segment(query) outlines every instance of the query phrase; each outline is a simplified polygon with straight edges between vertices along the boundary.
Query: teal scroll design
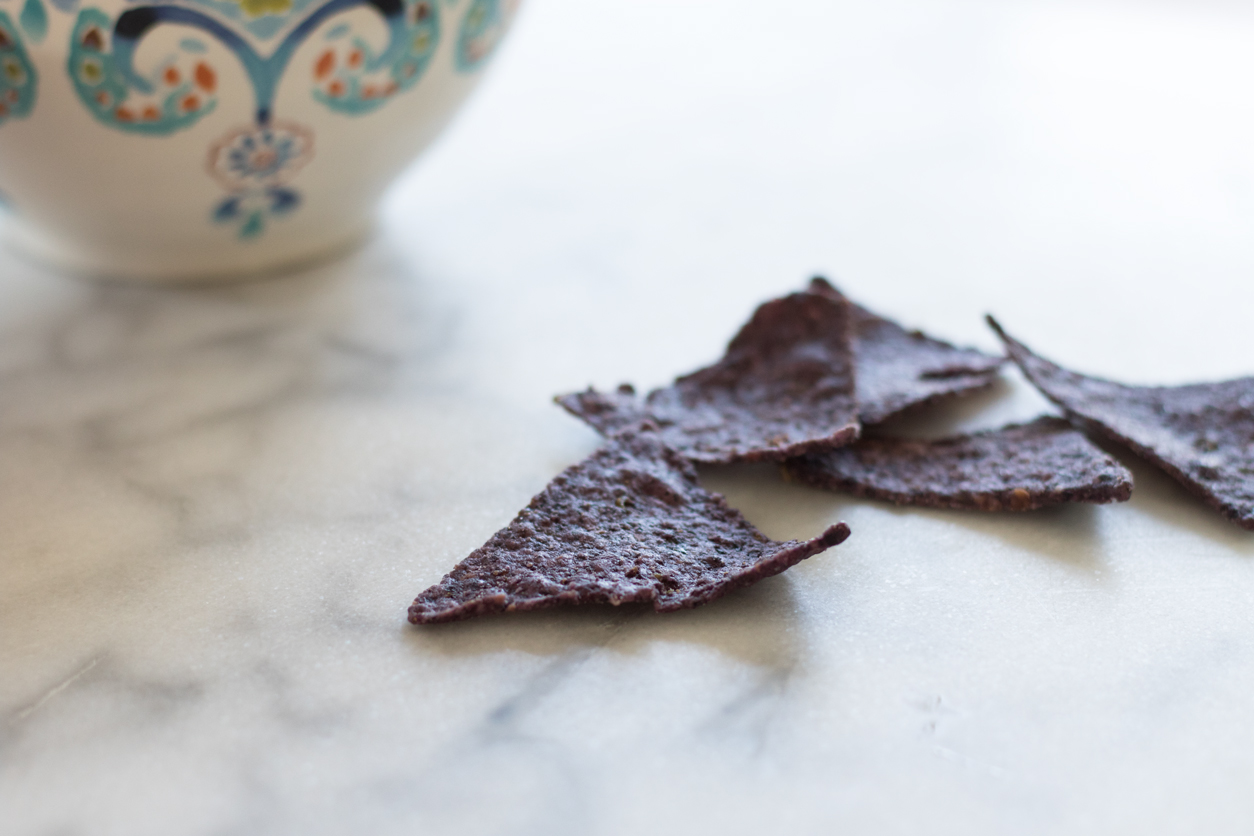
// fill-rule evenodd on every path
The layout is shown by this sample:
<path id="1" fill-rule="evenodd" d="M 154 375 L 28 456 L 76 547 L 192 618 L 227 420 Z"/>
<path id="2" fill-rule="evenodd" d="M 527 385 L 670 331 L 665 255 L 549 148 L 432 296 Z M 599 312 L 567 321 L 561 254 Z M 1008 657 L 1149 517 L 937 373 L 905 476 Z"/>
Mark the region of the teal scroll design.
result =
<path id="1" fill-rule="evenodd" d="M 14 118 L 24 118 L 30 114 L 36 101 L 38 78 L 37 73 L 25 49 L 17 28 L 8 14 L 0 11 L 0 124 Z"/>
<path id="2" fill-rule="evenodd" d="M 273 51 L 263 57 L 237 30 L 200 10 L 177 4 L 132 5 L 114 19 L 94 7 L 81 10 L 73 29 L 68 69 L 78 96 L 99 121 L 123 131 L 160 135 L 189 127 L 214 109 L 217 103 L 218 72 L 208 60 L 202 40 L 183 37 L 175 54 L 147 73 L 137 71 L 134 57 L 141 41 L 155 28 L 169 24 L 195 28 L 227 48 L 239 62 L 251 84 L 254 101 L 254 124 L 231 131 L 210 148 L 208 170 L 229 192 L 211 212 L 214 222 L 235 226 L 240 239 L 255 239 L 264 232 L 268 219 L 289 215 L 300 207 L 303 197 L 287 183 L 313 156 L 314 136 L 306 127 L 275 119 L 275 95 L 296 50 L 332 17 L 359 7 L 371 8 L 380 15 L 389 33 L 386 45 L 376 53 L 361 37 L 351 37 L 351 23 L 331 28 L 326 47 L 313 65 L 314 98 L 335 111 L 353 116 L 375 110 L 400 91 L 411 88 L 422 75 L 437 47 L 440 31 L 438 4 L 433 0 L 325 0 L 287 31 Z"/>
<path id="3" fill-rule="evenodd" d="M 83 9 L 74 27 L 68 68 L 80 98 L 100 121 L 123 130 L 161 135 L 189 126 L 212 110 L 216 102 L 217 71 L 184 44 L 179 53 L 145 76 L 134 67 L 134 54 L 140 41 L 151 29 L 164 24 L 178 24 L 198 28 L 228 48 L 239 60 L 253 87 L 257 126 L 265 126 L 272 118 L 276 91 L 296 49 L 330 17 L 361 5 L 377 10 L 388 28 L 388 44 L 377 54 L 359 38 L 354 38 L 337 72 L 334 52 L 325 53 L 315 66 L 315 80 L 328 53 L 332 54 L 324 85 L 315 89 L 315 97 L 337 111 L 356 114 L 373 111 L 398 91 L 411 87 L 422 74 L 439 39 L 438 12 L 433 0 L 328 0 L 294 27 L 271 54 L 264 57 L 231 28 L 200 11 L 173 5 L 136 6 L 113 21 L 98 9 Z"/>
<path id="4" fill-rule="evenodd" d="M 80 12 L 73 28 L 67 68 L 78 97 L 99 121 L 124 131 L 153 135 L 164 135 L 190 126 L 212 111 L 216 105 L 217 71 L 186 43 L 175 55 L 169 57 L 146 76 L 140 78 L 119 58 L 114 47 L 113 20 L 99 9 L 89 8 Z"/>
<path id="5" fill-rule="evenodd" d="M 314 98 L 335 111 L 351 115 L 369 113 L 379 108 L 396 94 L 412 87 L 423 74 L 438 44 L 440 33 L 439 5 L 433 0 L 406 0 L 392 39 L 381 54 L 376 54 L 364 40 L 343 27 L 335 27 L 327 35 L 326 46 L 314 63 Z"/>

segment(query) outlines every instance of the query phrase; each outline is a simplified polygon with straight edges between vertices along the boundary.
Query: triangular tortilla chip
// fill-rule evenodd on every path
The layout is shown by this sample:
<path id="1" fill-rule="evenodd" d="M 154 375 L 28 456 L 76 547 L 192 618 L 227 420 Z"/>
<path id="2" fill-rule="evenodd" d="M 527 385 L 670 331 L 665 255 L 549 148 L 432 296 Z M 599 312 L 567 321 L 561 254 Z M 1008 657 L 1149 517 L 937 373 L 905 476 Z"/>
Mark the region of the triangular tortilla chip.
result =
<path id="1" fill-rule="evenodd" d="M 1237 525 L 1254 531 L 1254 378 L 1170 387 L 1131 386 L 1070 372 L 1032 353 L 1027 347 L 1010 337 L 991 316 L 987 321 L 1003 340 L 1008 352 L 1027 377 L 1047 398 L 1062 407 L 1069 416 L 1096 434 L 1123 444 L 1157 465 Z"/>
<path id="2" fill-rule="evenodd" d="M 665 443 L 694 461 L 709 463 L 764 460 L 777 461 L 809 452 L 841 446 L 857 438 L 859 432 L 851 339 L 850 305 L 841 297 L 802 292 L 764 303 L 731 342 L 719 363 L 677 379 L 673 385 L 653 391 L 643 400 L 628 385 L 611 394 L 590 390 L 557 398 L 559 404 L 607 435 L 649 419 L 657 423 Z"/>
<path id="3" fill-rule="evenodd" d="M 701 488 L 693 464 L 660 442 L 657 433 L 648 428 L 620 433 L 591 457 L 560 474 L 505 528 L 456 566 L 441 582 L 420 594 L 409 609 L 409 621 L 418 624 L 452 621 L 489 613 L 538 609 L 567 604 L 651 603 L 656 611 L 672 611 L 696 606 L 786 569 L 843 541 L 850 531 L 843 523 L 828 528 L 820 537 L 805 542 L 769 540 L 717 495 Z"/>

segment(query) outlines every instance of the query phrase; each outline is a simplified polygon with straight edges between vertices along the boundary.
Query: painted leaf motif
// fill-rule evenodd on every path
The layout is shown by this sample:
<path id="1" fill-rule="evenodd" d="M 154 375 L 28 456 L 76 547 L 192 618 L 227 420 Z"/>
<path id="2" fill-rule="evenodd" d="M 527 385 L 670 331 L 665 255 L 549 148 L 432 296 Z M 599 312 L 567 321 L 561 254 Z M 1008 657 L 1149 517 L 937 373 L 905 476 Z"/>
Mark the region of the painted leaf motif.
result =
<path id="1" fill-rule="evenodd" d="M 19 17 L 19 22 L 27 35 L 36 44 L 42 42 L 47 33 L 48 25 L 48 16 L 41 0 L 26 0 Z"/>
<path id="2" fill-rule="evenodd" d="M 302 201 L 301 195 L 293 189 L 279 186 L 273 186 L 234 194 L 217 204 L 211 216 L 216 223 L 236 226 L 236 237 L 243 242 L 263 235 L 267 225 L 267 218 L 283 217 L 298 208 Z"/>

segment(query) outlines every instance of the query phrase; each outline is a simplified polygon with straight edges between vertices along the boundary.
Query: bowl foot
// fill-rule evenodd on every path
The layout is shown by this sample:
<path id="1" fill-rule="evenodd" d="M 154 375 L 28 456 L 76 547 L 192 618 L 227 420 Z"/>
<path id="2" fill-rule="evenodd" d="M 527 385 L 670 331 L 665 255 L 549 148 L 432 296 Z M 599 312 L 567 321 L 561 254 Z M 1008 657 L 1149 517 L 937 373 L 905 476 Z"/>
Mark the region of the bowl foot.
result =
<path id="1" fill-rule="evenodd" d="M 370 238 L 375 228 L 373 219 L 339 228 L 334 233 L 277 246 L 268 242 L 262 247 L 225 247 L 213 253 L 173 254 L 142 250 L 102 250 L 88 246 L 78 246 L 55 240 L 13 217 L 4 219 L 0 232 L 6 246 L 27 259 L 77 277 L 107 282 L 179 285 L 215 284 L 247 282 L 306 267 L 341 256 L 358 248 Z"/>

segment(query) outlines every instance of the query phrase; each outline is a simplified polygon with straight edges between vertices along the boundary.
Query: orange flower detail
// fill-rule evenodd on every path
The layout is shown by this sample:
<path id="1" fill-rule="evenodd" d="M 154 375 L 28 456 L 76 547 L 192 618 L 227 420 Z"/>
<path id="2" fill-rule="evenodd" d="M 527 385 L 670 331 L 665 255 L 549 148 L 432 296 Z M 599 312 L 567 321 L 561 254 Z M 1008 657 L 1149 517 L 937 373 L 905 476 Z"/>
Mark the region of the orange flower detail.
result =
<path id="1" fill-rule="evenodd" d="M 132 122 L 135 118 L 134 113 L 126 107 L 120 107 L 115 110 L 114 115 L 117 120 L 121 122 Z"/>
<path id="2" fill-rule="evenodd" d="M 111 96 L 107 91 L 101 90 L 96 93 L 96 100 L 101 106 L 108 107 L 111 103 Z"/>
<path id="3" fill-rule="evenodd" d="M 181 105 L 184 110 L 189 112 L 199 109 L 200 105 L 200 100 L 198 96 L 194 95 L 188 95 L 182 100 Z"/>
<path id="4" fill-rule="evenodd" d="M 194 73 L 195 81 L 198 86 L 207 93 L 213 93 L 216 89 L 216 74 L 212 68 L 205 63 L 202 62 L 197 64 Z"/>
<path id="5" fill-rule="evenodd" d="M 328 86 L 328 93 L 333 97 L 339 97 L 343 95 L 345 91 L 344 84 L 339 80 L 333 80 Z"/>
<path id="6" fill-rule="evenodd" d="M 314 75 L 317 80 L 325 79 L 333 70 L 335 65 L 335 55 L 333 51 L 327 50 L 320 56 L 315 65 Z"/>
<path id="7" fill-rule="evenodd" d="M 144 120 L 151 121 L 157 121 L 160 117 L 160 110 L 155 106 L 149 105 L 144 108 L 142 114 Z"/>
<path id="8" fill-rule="evenodd" d="M 173 86 L 179 84 L 181 80 L 181 75 L 176 67 L 171 66 L 166 69 L 164 73 L 164 79 L 167 84 Z"/>
<path id="9" fill-rule="evenodd" d="M 349 67 L 354 69 L 358 68 L 362 64 L 363 58 L 362 52 L 359 50 L 354 50 L 349 55 L 347 61 Z"/>

